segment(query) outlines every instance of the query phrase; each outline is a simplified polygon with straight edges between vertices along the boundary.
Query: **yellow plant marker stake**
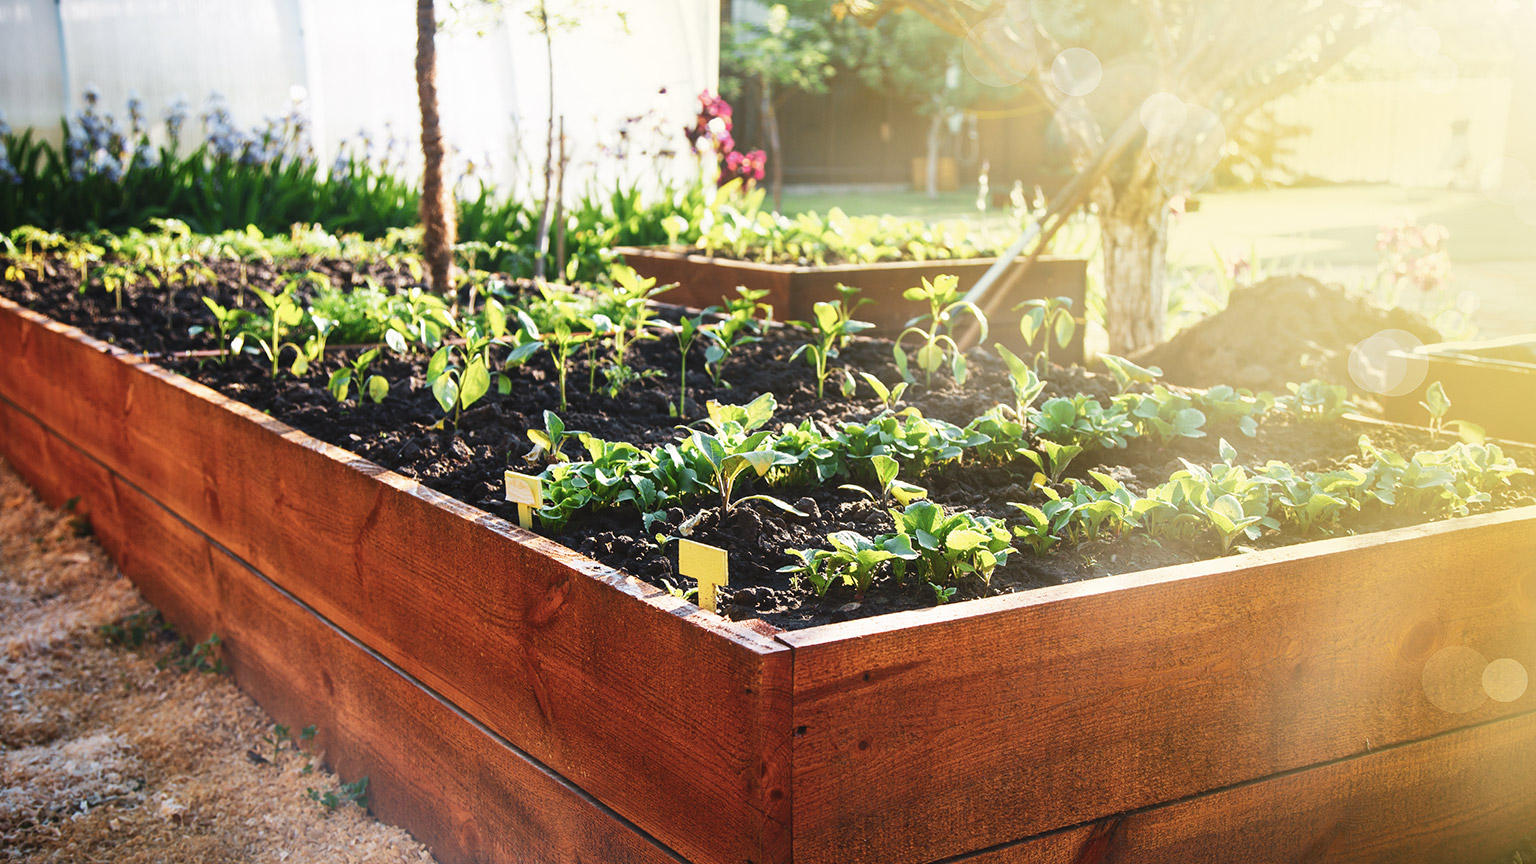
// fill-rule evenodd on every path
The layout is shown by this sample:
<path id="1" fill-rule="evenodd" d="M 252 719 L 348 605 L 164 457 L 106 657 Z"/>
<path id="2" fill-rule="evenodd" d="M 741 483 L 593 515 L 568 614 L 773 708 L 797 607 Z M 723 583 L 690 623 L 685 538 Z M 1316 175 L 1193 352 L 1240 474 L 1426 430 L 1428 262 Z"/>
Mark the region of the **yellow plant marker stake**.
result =
<path id="1" fill-rule="evenodd" d="M 507 470 L 504 474 L 506 500 L 518 504 L 519 523 L 522 528 L 531 530 L 533 509 L 542 507 L 542 485 L 538 478 Z"/>
<path id="2" fill-rule="evenodd" d="M 679 574 L 696 579 L 698 583 L 698 607 L 711 612 L 716 612 L 716 588 L 728 584 L 728 553 L 723 549 L 699 543 L 686 539 L 679 539 Z"/>

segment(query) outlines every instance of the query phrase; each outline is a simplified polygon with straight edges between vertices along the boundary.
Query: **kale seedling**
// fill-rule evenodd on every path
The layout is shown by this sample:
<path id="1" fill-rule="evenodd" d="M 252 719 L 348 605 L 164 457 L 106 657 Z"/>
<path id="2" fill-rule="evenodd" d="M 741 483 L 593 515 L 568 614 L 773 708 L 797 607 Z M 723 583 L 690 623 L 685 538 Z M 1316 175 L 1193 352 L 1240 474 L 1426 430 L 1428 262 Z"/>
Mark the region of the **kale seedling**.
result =
<path id="1" fill-rule="evenodd" d="M 713 333 L 703 327 L 704 318 L 716 311 L 718 307 L 711 306 L 704 309 L 698 315 L 682 318 L 675 331 L 680 351 L 680 369 L 678 401 L 672 412 L 672 416 L 686 420 L 685 408 L 687 379 L 686 374 L 688 353 L 698 336 L 712 337 Z"/>
<path id="2" fill-rule="evenodd" d="M 1445 419 L 1452 404 L 1441 382 L 1435 380 L 1426 391 L 1426 400 L 1418 403 L 1430 413 L 1429 428 L 1432 440 L 1438 441 L 1440 435 L 1449 427 L 1456 428 L 1462 440 L 1468 443 L 1483 444 L 1486 440 L 1486 431 L 1477 424 L 1462 420 L 1449 421 Z"/>
<path id="3" fill-rule="evenodd" d="M 752 470 L 758 478 L 764 476 L 772 466 L 794 464 L 795 458 L 788 454 L 757 448 L 770 437 L 768 432 L 758 432 L 729 447 L 717 436 L 695 430 L 690 439 L 694 450 L 702 457 L 721 497 L 721 513 L 729 513 L 734 505 L 733 492 L 735 484 L 745 471 Z M 805 514 L 783 501 L 773 496 L 758 494 L 740 500 L 761 500 L 789 513 L 801 516 Z"/>

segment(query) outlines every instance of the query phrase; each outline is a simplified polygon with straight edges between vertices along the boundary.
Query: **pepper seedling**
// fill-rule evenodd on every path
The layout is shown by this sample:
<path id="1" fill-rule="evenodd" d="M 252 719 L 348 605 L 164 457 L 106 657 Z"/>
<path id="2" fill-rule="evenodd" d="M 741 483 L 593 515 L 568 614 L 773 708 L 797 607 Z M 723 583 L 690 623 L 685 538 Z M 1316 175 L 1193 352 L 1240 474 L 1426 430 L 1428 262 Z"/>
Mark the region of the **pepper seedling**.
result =
<path id="1" fill-rule="evenodd" d="M 893 458 L 879 454 L 868 457 L 875 474 L 880 495 L 878 497 L 862 486 L 851 484 L 844 484 L 839 488 L 857 492 L 886 505 L 893 499 L 904 506 L 912 501 L 928 496 L 926 489 L 898 479 L 899 463 Z"/>
<path id="2" fill-rule="evenodd" d="M 338 402 L 345 402 L 353 385 L 357 385 L 360 405 L 365 397 L 376 404 L 381 402 L 386 397 L 389 388 L 388 381 L 381 375 L 368 375 L 368 368 L 380 354 L 380 348 L 373 348 L 361 354 L 349 364 L 332 372 L 327 387 Z"/>
<path id="3" fill-rule="evenodd" d="M 1037 370 L 1050 368 L 1050 354 L 1052 338 L 1063 350 L 1071 343 L 1079 322 L 1072 313 L 1073 301 L 1068 297 L 1030 299 L 1014 307 L 1016 311 L 1022 309 L 1024 313 L 1020 320 L 1020 332 L 1026 344 L 1033 350 L 1037 339 L 1042 337 L 1036 358 Z"/>
<path id="4" fill-rule="evenodd" d="M 751 470 L 761 478 L 772 466 L 794 464 L 796 460 L 789 454 L 756 448 L 769 437 L 769 432 L 759 432 L 746 438 L 734 447 L 729 447 L 715 436 L 701 431 L 694 431 L 690 439 L 694 448 L 704 459 L 715 481 L 714 485 L 721 497 L 721 513 L 729 513 L 734 506 L 733 495 L 734 486 L 745 471 Z M 760 500 L 786 512 L 801 516 L 805 514 L 782 500 L 765 494 L 756 494 L 740 500 Z"/>
<path id="5" fill-rule="evenodd" d="M 804 353 L 816 370 L 817 386 L 817 398 L 824 398 L 824 382 L 831 373 L 827 362 L 837 356 L 839 348 L 845 337 L 875 326 L 868 322 L 852 320 L 846 317 L 841 301 L 818 301 L 813 307 L 813 322 L 797 321 L 791 323 L 811 331 L 814 341 L 799 346 L 790 357 L 791 362 Z M 845 368 L 843 387 L 846 392 L 855 384 L 851 375 Z"/>
<path id="6" fill-rule="evenodd" d="M 1438 441 L 1440 435 L 1449 427 L 1455 427 L 1463 441 L 1467 443 L 1481 444 L 1486 442 L 1486 431 L 1477 424 L 1462 420 L 1449 421 L 1445 419 L 1452 404 L 1441 382 L 1435 380 L 1426 391 L 1426 400 L 1418 403 L 1430 413 L 1429 428 L 1432 440 Z"/>
<path id="7" fill-rule="evenodd" d="M 916 334 L 922 341 L 916 353 L 917 364 L 925 373 L 925 387 L 931 387 L 932 374 L 943 365 L 946 355 L 950 358 L 951 372 L 958 386 L 963 386 L 967 377 L 966 358 L 952 337 L 939 331 L 948 328 L 959 313 L 969 313 L 979 325 L 980 340 L 987 339 L 988 323 L 985 314 L 972 302 L 961 298 L 957 276 L 946 274 L 935 277 L 931 282 L 924 277 L 920 286 L 908 289 L 902 294 L 906 300 L 928 302 L 930 313 L 913 319 L 897 338 L 892 346 L 895 364 L 905 380 L 910 383 L 915 381 L 908 368 L 908 357 L 902 341 L 910 334 Z M 925 320 L 929 323 L 926 329 L 916 325 Z"/>

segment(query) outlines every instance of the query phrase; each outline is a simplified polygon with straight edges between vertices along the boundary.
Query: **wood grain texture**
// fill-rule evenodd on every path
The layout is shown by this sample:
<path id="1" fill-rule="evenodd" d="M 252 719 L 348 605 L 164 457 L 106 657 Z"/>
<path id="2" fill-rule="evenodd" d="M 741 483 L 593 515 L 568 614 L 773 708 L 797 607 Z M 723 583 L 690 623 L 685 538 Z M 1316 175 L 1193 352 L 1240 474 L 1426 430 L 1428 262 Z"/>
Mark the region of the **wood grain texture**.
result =
<path id="1" fill-rule="evenodd" d="M 0 300 L 0 392 L 354 636 L 501 735 L 695 862 L 777 862 L 789 860 L 789 650 L 768 636 L 704 613 L 650 586 L 319 441 L 148 363 L 104 354 L 104 345 Z"/>
<path id="2" fill-rule="evenodd" d="M 797 862 L 926 862 L 1139 808 L 1532 709 L 1536 692 L 1506 704 L 1487 699 L 1466 713 L 1449 713 L 1429 702 L 1424 685 L 1425 665 L 1443 649 L 1460 646 L 1536 669 L 1536 507 L 1284 549 L 783 634 L 779 638 L 795 648 L 794 826 Z"/>
<path id="3" fill-rule="evenodd" d="M 120 567 L 183 634 L 197 641 L 216 631 L 235 679 L 278 721 L 295 727 L 317 724 L 326 757 L 346 780 L 369 776 L 370 805 L 379 817 L 410 830 L 443 862 L 624 862 L 660 864 L 682 860 L 401 675 L 286 596 L 147 497 L 7 403 L 0 400 L 0 451 L 50 502 L 79 495 L 99 539 Z"/>
<path id="4" fill-rule="evenodd" d="M 1523 840 L 1536 834 L 1536 715 L 1526 714 L 1488 724 L 1094 823 L 964 858 L 970 864 L 1179 864 L 1196 861 L 1295 862 L 1310 864 L 1376 864 L 1380 862 L 1413 862 L 1417 864 L 1483 864 L 1502 860 Z"/>

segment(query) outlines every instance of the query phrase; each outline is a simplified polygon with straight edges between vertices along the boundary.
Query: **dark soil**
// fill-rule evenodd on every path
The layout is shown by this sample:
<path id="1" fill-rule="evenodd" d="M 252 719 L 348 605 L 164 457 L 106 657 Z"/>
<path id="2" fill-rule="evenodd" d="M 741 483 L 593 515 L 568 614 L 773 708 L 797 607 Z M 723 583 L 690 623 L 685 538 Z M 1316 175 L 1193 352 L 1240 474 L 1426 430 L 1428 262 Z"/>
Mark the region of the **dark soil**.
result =
<path id="1" fill-rule="evenodd" d="M 358 286 L 369 276 L 388 290 L 412 285 L 411 275 L 378 263 L 361 266 L 343 259 L 306 259 L 275 264 L 257 262 L 243 267 L 236 262 L 219 260 L 206 262 L 217 278 L 207 285 L 195 277 L 191 283 L 177 283 L 174 291 L 143 282 L 124 288 L 121 310 L 113 296 L 98 286 L 80 292 L 80 272 L 52 256 L 42 260 L 40 275 L 28 265 L 24 282 L 0 281 L 0 295 L 62 323 L 80 328 L 92 336 L 136 354 L 147 354 L 218 349 L 217 339 L 208 332 L 190 334 L 191 327 L 211 328 L 215 320 L 201 298 L 208 295 L 223 306 L 258 311 L 262 308 L 254 293 L 240 289 L 242 282 L 275 292 L 281 289 L 288 276 L 312 270 L 326 275 L 338 290 Z M 307 284 L 297 292 L 307 300 L 314 292 Z"/>
<path id="2" fill-rule="evenodd" d="M 380 405 L 337 404 L 325 388 L 326 379 L 351 353 L 335 349 L 304 378 L 269 378 L 258 361 L 182 357 L 165 365 L 304 431 L 511 521 L 516 508 L 503 500 L 501 473 L 509 465 L 537 471 L 522 460 L 532 446 L 525 431 L 542 427 L 542 411 L 558 408 L 557 374 L 550 354 L 542 351 L 521 369 L 507 370 L 515 382 L 509 396 L 492 392 L 465 412 L 456 427 L 445 419 L 423 380 L 426 359 L 384 354 L 371 370 L 390 380 L 390 396 Z M 725 513 L 701 500 L 692 537 L 730 550 L 732 585 L 720 591 L 720 612 L 735 619 L 756 618 L 789 629 L 931 605 L 936 601 L 927 586 L 878 585 L 862 598 L 840 587 L 819 599 L 805 585 L 793 590 L 777 568 L 791 561 L 787 549 L 823 546 L 828 532 L 850 529 L 872 534 L 890 529 L 885 509 L 858 493 L 833 487 L 778 490 L 774 493 L 810 515 L 802 519 L 750 502 Z M 1181 468 L 1180 457 L 1204 464 L 1216 461 L 1219 438 L 1231 440 L 1246 466 L 1280 458 L 1302 469 L 1329 469 L 1356 457 L 1360 425 L 1348 423 L 1303 423 L 1278 416 L 1261 423 L 1256 438 L 1246 438 L 1235 427 L 1210 429 L 1209 437 L 1170 443 L 1137 440 L 1126 450 L 1083 454 L 1069 475 L 1082 479 L 1092 468 L 1110 473 L 1138 494 Z M 740 349 L 725 365 L 726 386 L 716 386 L 703 369 L 701 350 L 691 354 L 684 414 L 696 424 L 708 399 L 741 404 L 771 390 L 780 404 L 773 424 L 810 419 L 824 426 L 876 416 L 882 408 L 863 384 L 856 399 L 843 400 L 829 380 L 826 400 L 816 398 L 812 367 L 788 357 L 805 338 L 793 330 L 775 328 L 762 343 Z M 590 392 L 588 357 L 574 362 L 568 378 L 569 407 L 559 413 L 569 428 L 643 445 L 672 440 L 681 434 L 669 408 L 677 403 L 678 346 L 672 338 L 637 344 L 631 364 L 660 373 L 634 382 L 616 396 L 607 395 L 600 372 Z M 1065 549 L 1041 558 L 1021 551 L 987 583 L 963 583 L 955 600 L 1005 593 L 1209 558 L 1220 553 L 1214 543 L 1162 544 L 1134 535 Z M 689 514 L 676 509 L 647 533 L 633 510 L 617 509 L 579 515 L 554 540 L 655 584 L 688 587 L 692 582 L 674 573 L 675 552 L 656 547 L 654 535 L 675 533 Z M 948 466 L 916 481 L 946 508 L 967 507 L 991 516 L 1013 518 L 1008 502 L 1040 503 L 1044 494 L 1029 487 L 1034 467 L 1026 463 L 998 467 Z M 935 377 L 932 391 L 915 385 L 902 405 L 962 425 L 1011 395 L 1002 363 L 984 351 L 972 352 L 972 379 L 962 391 L 944 373 Z M 3 286 L 8 296 L 30 296 L 36 309 L 57 311 L 92 335 L 111 334 L 122 344 L 150 345 L 164 318 L 143 323 L 114 312 L 99 291 L 77 296 L 60 277 L 40 290 Z M 898 380 L 887 341 L 858 340 L 843 353 L 842 361 L 888 382 Z M 1107 400 L 1113 384 L 1078 368 L 1051 370 L 1046 396 L 1086 392 Z M 1384 511 L 1358 514 L 1346 527 L 1354 533 L 1423 522 L 1419 514 Z M 1444 446 L 1412 431 L 1370 430 L 1373 442 L 1402 451 Z M 1536 501 L 1536 483 L 1523 482 L 1491 505 L 1500 508 Z M 1266 538 L 1258 545 L 1284 545 L 1313 537 Z M 1523 465 L 1536 465 L 1536 451 L 1514 453 Z"/>
<path id="3" fill-rule="evenodd" d="M 1394 329 L 1409 332 L 1426 344 L 1441 341 L 1438 333 L 1420 317 L 1403 309 L 1384 310 L 1342 289 L 1305 276 L 1282 276 L 1233 291 L 1227 309 L 1194 325 L 1168 341 L 1136 355 L 1137 363 L 1160 366 L 1167 381 L 1200 388 L 1223 384 L 1283 394 L 1287 383 L 1320 378 L 1339 384 L 1350 385 L 1349 354 L 1356 345 L 1383 330 Z"/>

